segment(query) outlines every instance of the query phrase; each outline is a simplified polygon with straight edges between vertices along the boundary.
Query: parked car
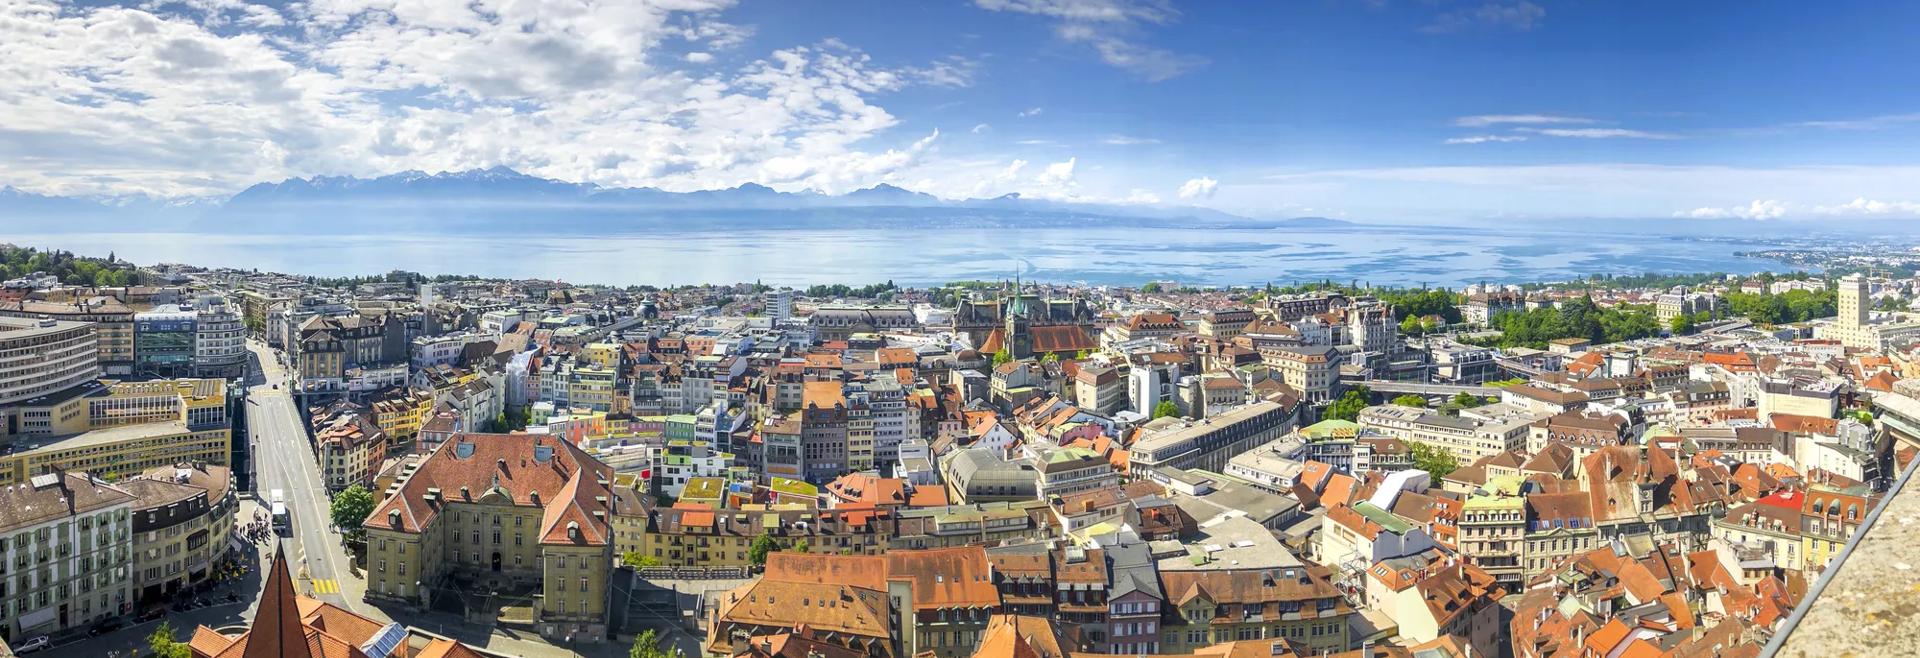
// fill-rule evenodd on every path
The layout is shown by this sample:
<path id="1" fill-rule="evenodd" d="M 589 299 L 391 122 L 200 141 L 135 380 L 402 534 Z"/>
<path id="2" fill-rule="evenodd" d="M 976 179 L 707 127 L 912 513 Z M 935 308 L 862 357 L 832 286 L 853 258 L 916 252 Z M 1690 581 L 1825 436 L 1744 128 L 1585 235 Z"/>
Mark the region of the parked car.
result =
<path id="1" fill-rule="evenodd" d="M 46 636 L 35 636 L 15 645 L 14 650 L 15 654 L 23 654 L 48 648 L 50 645 L 50 639 Z"/>
<path id="2" fill-rule="evenodd" d="M 111 617 L 97 623 L 88 630 L 89 636 L 97 636 L 112 632 L 121 628 L 125 625 L 124 619 L 119 617 Z"/>
<path id="3" fill-rule="evenodd" d="M 151 621 L 165 617 L 167 610 L 162 607 L 153 607 L 143 611 L 136 616 L 136 622 L 141 623 Z"/>

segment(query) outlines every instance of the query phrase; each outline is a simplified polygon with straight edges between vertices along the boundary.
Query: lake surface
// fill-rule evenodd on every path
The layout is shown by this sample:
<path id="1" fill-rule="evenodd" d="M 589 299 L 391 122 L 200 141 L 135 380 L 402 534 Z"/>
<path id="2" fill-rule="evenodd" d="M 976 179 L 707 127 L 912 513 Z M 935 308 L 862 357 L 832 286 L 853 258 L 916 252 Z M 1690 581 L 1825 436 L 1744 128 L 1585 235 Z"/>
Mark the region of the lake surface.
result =
<path id="1" fill-rule="evenodd" d="M 1033 279 L 1096 284 L 1137 284 L 1153 279 L 1195 284 L 1278 284 L 1325 279 L 1404 285 L 1460 286 L 1481 281 L 1512 282 L 1568 279 L 1593 273 L 1757 272 L 1781 267 L 1777 262 L 1733 255 L 1781 244 L 1778 239 L 1740 239 L 1622 233 L 1381 226 L 1319 228 L 1001 227 L 923 229 L 827 228 L 817 227 L 727 227 L 716 230 L 685 229 L 592 235 L 406 234 L 289 235 L 194 232 L 0 232 L 0 240 L 24 246 L 63 249 L 90 256 L 115 255 L 137 263 L 178 262 L 322 276 L 367 275 L 402 269 L 428 273 L 560 279 L 575 283 L 636 284 L 728 283 L 759 280 L 770 284 L 867 283 L 892 280 L 905 286 L 965 279 L 997 279 L 1010 276 L 1020 260 Z"/>

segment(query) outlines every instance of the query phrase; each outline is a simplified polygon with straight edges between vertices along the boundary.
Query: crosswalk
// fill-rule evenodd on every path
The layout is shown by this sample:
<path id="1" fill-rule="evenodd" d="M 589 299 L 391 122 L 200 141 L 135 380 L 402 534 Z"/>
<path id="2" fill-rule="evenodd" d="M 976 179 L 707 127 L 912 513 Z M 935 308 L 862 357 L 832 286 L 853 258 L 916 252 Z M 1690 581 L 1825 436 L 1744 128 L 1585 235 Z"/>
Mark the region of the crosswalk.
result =
<path id="1" fill-rule="evenodd" d="M 311 581 L 312 594 L 339 594 L 340 590 L 338 581 L 333 579 L 315 579 Z"/>

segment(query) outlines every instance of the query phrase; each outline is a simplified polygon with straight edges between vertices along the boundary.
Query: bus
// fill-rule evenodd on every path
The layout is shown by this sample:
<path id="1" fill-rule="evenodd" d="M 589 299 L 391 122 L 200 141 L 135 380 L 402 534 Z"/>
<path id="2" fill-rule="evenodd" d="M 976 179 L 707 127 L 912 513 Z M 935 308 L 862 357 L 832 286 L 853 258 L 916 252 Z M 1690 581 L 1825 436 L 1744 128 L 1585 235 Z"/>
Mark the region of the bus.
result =
<path id="1" fill-rule="evenodd" d="M 285 502 L 283 489 L 272 489 L 270 496 L 270 510 L 273 528 L 278 533 L 286 534 L 290 529 L 290 517 Z"/>

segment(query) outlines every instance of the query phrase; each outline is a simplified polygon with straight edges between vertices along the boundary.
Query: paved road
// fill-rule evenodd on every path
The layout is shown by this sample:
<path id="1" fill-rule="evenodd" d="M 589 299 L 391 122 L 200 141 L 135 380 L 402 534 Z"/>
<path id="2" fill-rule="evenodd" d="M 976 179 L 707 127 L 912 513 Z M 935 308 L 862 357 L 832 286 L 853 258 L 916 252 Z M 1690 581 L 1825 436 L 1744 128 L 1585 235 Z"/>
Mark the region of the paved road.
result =
<path id="1" fill-rule="evenodd" d="M 277 353 L 256 342 L 248 345 L 255 358 L 257 376 L 249 376 L 248 425 L 253 445 L 257 489 L 262 500 L 270 500 L 272 490 L 283 490 L 291 517 L 291 536 L 282 541 L 295 577 L 295 588 L 302 594 L 365 614 L 372 609 L 360 602 L 359 589 L 348 591 L 342 585 L 351 585 L 347 559 L 338 535 L 330 530 L 330 499 L 287 381 L 287 370 L 279 366 Z"/>

